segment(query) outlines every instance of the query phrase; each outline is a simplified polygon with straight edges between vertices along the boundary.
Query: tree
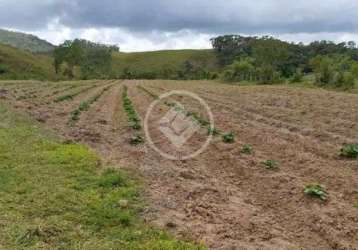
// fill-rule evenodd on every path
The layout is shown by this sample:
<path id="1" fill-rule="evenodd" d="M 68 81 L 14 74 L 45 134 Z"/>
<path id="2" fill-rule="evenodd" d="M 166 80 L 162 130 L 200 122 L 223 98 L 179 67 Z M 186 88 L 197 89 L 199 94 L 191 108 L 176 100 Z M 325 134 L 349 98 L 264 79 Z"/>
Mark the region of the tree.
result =
<path id="1" fill-rule="evenodd" d="M 54 54 L 54 64 L 56 73 L 59 73 L 61 65 L 63 65 L 65 62 L 67 66 L 66 73 L 70 78 L 74 78 L 74 67 L 79 66 L 81 70 L 81 74 L 83 79 L 95 78 L 103 78 L 109 75 L 111 70 L 112 52 L 120 50 L 117 46 L 109 45 L 105 45 L 91 42 L 86 40 L 77 39 L 72 41 L 68 40 L 55 49 Z"/>

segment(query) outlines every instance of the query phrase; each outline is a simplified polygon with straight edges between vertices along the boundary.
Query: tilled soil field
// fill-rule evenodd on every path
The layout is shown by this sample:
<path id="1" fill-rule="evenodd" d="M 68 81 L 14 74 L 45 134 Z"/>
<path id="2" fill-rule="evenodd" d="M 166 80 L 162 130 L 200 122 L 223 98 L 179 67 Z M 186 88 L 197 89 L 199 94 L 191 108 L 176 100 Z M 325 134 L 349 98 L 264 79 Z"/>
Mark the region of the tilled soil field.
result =
<path id="1" fill-rule="evenodd" d="M 149 204 L 143 216 L 149 222 L 168 229 L 178 236 L 203 243 L 211 249 L 310 249 L 314 250 L 339 249 L 345 250 L 358 249 L 358 160 L 339 158 L 339 151 L 345 143 L 358 143 L 358 95 L 319 90 L 279 86 L 237 86 L 220 84 L 212 82 L 185 81 L 112 81 L 52 82 L 0 82 L 0 98 L 20 111 L 28 113 L 66 139 L 86 143 L 100 153 L 105 160 L 140 175 L 145 182 L 145 195 Z M 149 107 L 161 95 L 173 90 L 184 90 L 196 94 L 206 102 L 214 117 L 215 127 L 223 134 L 232 132 L 236 139 L 231 143 L 225 143 L 220 135 L 215 135 L 206 150 L 192 159 L 170 160 L 162 156 L 149 145 L 143 124 Z M 182 103 L 193 114 L 205 115 L 202 106 L 192 99 L 179 95 L 155 106 L 148 120 L 148 130 L 155 146 L 168 153 L 176 149 L 157 127 L 158 121 L 170 111 L 174 100 Z M 203 144 L 207 135 L 207 128 L 203 125 L 183 146 L 182 153 L 188 153 Z M 326 201 L 304 194 L 305 185 L 318 182 L 329 193 Z M 269 169 L 262 163 L 268 160 L 275 163 L 276 169 Z M 125 104 L 124 96 L 131 101 Z"/>

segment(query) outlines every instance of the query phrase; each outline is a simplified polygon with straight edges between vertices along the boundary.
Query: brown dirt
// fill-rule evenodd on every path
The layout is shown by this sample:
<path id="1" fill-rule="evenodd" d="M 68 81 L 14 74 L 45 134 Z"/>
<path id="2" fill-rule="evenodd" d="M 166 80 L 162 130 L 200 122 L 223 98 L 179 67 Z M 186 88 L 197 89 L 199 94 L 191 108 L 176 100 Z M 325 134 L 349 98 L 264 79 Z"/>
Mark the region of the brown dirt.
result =
<path id="1" fill-rule="evenodd" d="M 210 249 L 348 249 L 358 249 L 358 161 L 339 159 L 338 152 L 343 143 L 358 142 L 358 95 L 282 86 L 254 86 L 240 87 L 206 82 L 138 81 L 109 82 L 89 82 L 84 84 L 98 84 L 98 87 L 79 95 L 73 101 L 54 104 L 49 94 L 55 90 L 51 83 L 41 86 L 41 97 L 17 101 L 14 90 L 33 92 L 37 86 L 20 84 L 22 88 L 15 88 L 10 84 L 1 88 L 7 101 L 37 118 L 66 138 L 86 143 L 98 151 L 107 161 L 124 167 L 140 174 L 146 182 L 146 195 L 149 205 L 144 216 L 149 222 L 164 227 L 181 237 L 205 243 Z M 128 94 L 143 120 L 149 105 L 155 99 L 135 86 L 140 85 L 156 94 L 161 94 L 173 89 L 186 90 L 196 93 L 208 103 L 215 117 L 216 127 L 224 131 L 233 131 L 236 135 L 236 143 L 224 145 L 219 136 L 215 138 L 206 151 L 194 159 L 183 161 L 173 161 L 163 158 L 146 144 L 139 146 L 131 146 L 128 141 L 136 132 L 130 128 L 122 106 L 121 94 L 123 85 L 128 85 Z M 80 102 L 92 96 L 108 84 L 115 84 L 88 111 L 83 113 L 75 127 L 67 124 L 69 113 L 78 106 Z M 324 202 L 305 196 L 303 192 L 304 186 L 317 181 L 329 191 L 329 200 Z M 161 148 L 171 150 L 171 145 L 154 125 L 149 129 Z M 270 159 L 279 161 L 279 169 L 275 171 L 266 170 L 260 162 Z M 199 143 L 205 131 L 201 131 L 187 142 L 184 150 L 189 150 Z M 150 120 L 153 124 L 169 110 L 162 104 Z M 241 154 L 243 144 L 252 144 L 255 153 L 249 155 Z M 201 112 L 200 107 L 184 97 L 183 101 L 194 111 Z"/>

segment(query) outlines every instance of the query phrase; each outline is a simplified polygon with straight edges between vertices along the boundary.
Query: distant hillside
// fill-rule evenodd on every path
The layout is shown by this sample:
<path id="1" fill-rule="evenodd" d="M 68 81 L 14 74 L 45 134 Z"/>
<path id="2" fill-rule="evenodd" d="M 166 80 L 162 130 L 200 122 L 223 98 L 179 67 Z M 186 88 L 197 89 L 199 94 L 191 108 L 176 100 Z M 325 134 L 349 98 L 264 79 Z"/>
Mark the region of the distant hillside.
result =
<path id="1" fill-rule="evenodd" d="M 32 79 L 47 80 L 51 80 L 55 79 L 55 74 L 53 66 L 53 60 L 50 56 L 42 55 L 35 55 L 27 51 L 22 50 L 18 49 L 5 45 L 0 45 L 0 79 Z"/>
<path id="2" fill-rule="evenodd" d="M 50 43 L 35 36 L 27 34 L 0 29 L 0 44 L 4 44 L 9 45 L 13 47 L 25 50 L 27 50 L 34 53 L 45 53 L 49 52 L 53 50 L 55 46 Z"/>
<path id="3" fill-rule="evenodd" d="M 171 71 L 176 72 L 183 69 L 185 67 L 185 63 L 189 62 L 196 67 L 200 67 L 206 70 L 214 71 L 217 70 L 217 60 L 213 50 L 164 50 L 162 51 L 139 52 L 129 53 L 115 53 L 113 56 L 113 71 L 119 74 L 125 70 L 134 71 L 138 73 L 159 72 L 166 71 Z"/>

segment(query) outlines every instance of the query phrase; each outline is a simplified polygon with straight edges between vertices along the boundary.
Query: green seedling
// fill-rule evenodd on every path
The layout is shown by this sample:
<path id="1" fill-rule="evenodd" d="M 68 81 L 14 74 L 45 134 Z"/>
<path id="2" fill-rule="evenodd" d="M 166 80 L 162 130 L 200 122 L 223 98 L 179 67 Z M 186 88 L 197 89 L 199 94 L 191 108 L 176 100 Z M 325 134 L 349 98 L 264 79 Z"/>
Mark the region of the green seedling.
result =
<path id="1" fill-rule="evenodd" d="M 343 157 L 354 159 L 357 159 L 358 157 L 358 144 L 348 144 L 343 146 L 340 152 L 340 156 Z"/>
<path id="2" fill-rule="evenodd" d="M 235 136 L 233 132 L 229 132 L 231 133 L 227 133 L 222 136 L 223 142 L 228 143 L 234 143 L 235 141 Z"/>
<path id="3" fill-rule="evenodd" d="M 328 196 L 328 194 L 321 185 L 317 184 L 309 184 L 308 186 L 307 184 L 304 190 L 304 193 L 311 196 L 316 197 L 324 201 L 327 200 Z"/>
<path id="4" fill-rule="evenodd" d="M 130 144 L 133 145 L 138 145 L 144 143 L 144 138 L 140 135 L 134 135 L 130 140 Z"/>
<path id="5" fill-rule="evenodd" d="M 253 151 L 253 147 L 251 145 L 247 144 L 245 144 L 242 149 L 241 152 L 241 153 L 246 154 L 251 154 Z"/>
<path id="6" fill-rule="evenodd" d="M 265 169 L 274 170 L 278 168 L 278 162 L 274 160 L 267 160 L 261 163 L 267 168 Z"/>

